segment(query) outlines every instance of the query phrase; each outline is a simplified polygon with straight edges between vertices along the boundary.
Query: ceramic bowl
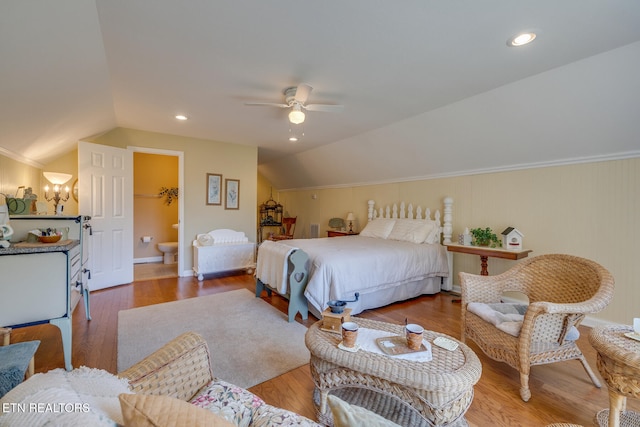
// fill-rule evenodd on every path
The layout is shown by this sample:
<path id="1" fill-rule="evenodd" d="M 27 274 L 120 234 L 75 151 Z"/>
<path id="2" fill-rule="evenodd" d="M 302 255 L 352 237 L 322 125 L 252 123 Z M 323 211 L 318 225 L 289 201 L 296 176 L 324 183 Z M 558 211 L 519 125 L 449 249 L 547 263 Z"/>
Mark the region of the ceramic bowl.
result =
<path id="1" fill-rule="evenodd" d="M 40 242 L 45 243 L 53 243 L 57 242 L 61 239 L 61 235 L 50 235 L 48 236 L 39 236 L 39 238 Z"/>

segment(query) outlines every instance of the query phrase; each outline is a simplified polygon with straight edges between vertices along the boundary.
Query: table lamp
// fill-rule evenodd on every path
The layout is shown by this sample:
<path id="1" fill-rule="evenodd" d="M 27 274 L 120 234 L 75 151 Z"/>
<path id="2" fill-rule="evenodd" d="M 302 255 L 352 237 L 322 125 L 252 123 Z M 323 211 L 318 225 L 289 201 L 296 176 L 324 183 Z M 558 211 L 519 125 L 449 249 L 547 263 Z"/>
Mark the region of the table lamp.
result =
<path id="1" fill-rule="evenodd" d="M 349 223 L 349 233 L 353 233 L 352 224 L 352 223 L 354 220 L 354 216 L 352 212 L 349 212 L 346 219 Z"/>

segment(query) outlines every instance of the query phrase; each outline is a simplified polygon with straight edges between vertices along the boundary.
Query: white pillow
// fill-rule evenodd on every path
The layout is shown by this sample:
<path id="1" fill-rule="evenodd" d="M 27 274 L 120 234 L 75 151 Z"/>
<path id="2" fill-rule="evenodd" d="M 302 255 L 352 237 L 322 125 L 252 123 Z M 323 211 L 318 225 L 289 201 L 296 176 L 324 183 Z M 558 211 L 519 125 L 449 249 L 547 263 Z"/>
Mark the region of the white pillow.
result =
<path id="1" fill-rule="evenodd" d="M 424 242 L 436 228 L 435 222 L 428 220 L 404 219 L 397 219 L 391 232 L 388 237 L 388 239 L 393 240 L 405 241 L 419 244 Z"/>
<path id="2" fill-rule="evenodd" d="M 214 244 L 214 238 L 209 234 L 201 234 L 197 236 L 197 242 L 198 242 L 200 246 L 210 246 Z"/>
<path id="3" fill-rule="evenodd" d="M 383 417 L 360 406 L 350 404 L 333 395 L 328 394 L 328 403 L 333 416 L 335 427 L 400 427 L 399 425 L 390 421 Z"/>
<path id="4" fill-rule="evenodd" d="M 440 242 L 440 228 L 435 221 L 429 220 L 433 225 L 433 227 L 431 231 L 427 236 L 425 239 L 424 243 L 431 244 L 437 243 L 438 245 Z"/>
<path id="5" fill-rule="evenodd" d="M 364 229 L 360 232 L 360 236 L 386 239 L 389 235 L 395 223 L 395 219 L 378 218 L 368 222 Z"/>

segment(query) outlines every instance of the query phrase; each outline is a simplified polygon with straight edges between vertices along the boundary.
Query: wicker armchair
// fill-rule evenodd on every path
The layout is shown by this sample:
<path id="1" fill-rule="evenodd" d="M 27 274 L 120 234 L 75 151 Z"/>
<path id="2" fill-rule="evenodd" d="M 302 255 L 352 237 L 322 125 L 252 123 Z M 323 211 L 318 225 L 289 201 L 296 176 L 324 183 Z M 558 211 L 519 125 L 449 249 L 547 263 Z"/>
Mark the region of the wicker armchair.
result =
<path id="1" fill-rule="evenodd" d="M 461 342 L 469 337 L 492 359 L 506 363 L 520 372 L 521 385 L 520 395 L 525 402 L 532 396 L 528 384 L 530 366 L 575 359 L 579 360 L 596 387 L 602 386 L 575 342 L 566 339 L 567 332 L 574 326 L 578 326 L 587 314 L 599 312 L 607 306 L 612 299 L 614 290 L 614 279 L 606 269 L 591 260 L 568 255 L 553 254 L 534 257 L 523 261 L 504 273 L 494 276 L 482 276 L 465 273 L 459 273 L 462 293 L 461 318 Z M 467 310 L 467 305 L 472 302 L 487 303 L 500 303 L 504 292 L 520 292 L 528 297 L 529 302 L 518 337 L 512 336 Z"/>

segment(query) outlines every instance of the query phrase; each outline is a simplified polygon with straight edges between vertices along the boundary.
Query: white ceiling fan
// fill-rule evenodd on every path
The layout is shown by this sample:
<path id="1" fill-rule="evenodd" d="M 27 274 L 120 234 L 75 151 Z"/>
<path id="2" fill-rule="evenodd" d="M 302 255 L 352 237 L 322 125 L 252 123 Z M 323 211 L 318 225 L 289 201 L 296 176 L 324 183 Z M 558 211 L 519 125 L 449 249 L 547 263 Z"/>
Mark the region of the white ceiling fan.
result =
<path id="1" fill-rule="evenodd" d="M 304 110 L 310 111 L 331 112 L 342 112 L 344 105 L 320 104 L 305 104 L 313 87 L 304 83 L 294 87 L 286 88 L 283 92 L 285 96 L 285 103 L 246 102 L 245 105 L 256 106 L 272 106 L 291 109 L 288 116 L 291 123 L 296 124 L 304 123 L 305 117 Z"/>

